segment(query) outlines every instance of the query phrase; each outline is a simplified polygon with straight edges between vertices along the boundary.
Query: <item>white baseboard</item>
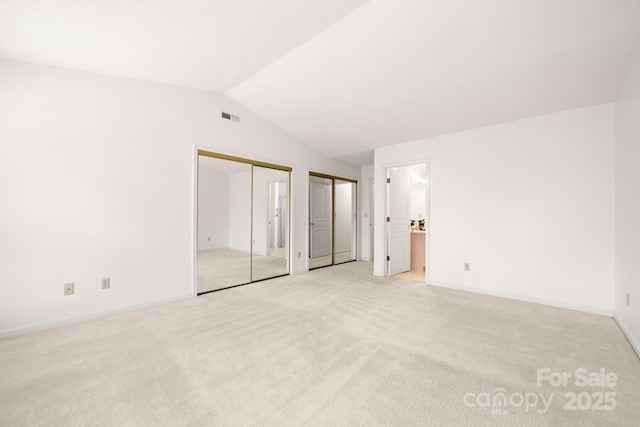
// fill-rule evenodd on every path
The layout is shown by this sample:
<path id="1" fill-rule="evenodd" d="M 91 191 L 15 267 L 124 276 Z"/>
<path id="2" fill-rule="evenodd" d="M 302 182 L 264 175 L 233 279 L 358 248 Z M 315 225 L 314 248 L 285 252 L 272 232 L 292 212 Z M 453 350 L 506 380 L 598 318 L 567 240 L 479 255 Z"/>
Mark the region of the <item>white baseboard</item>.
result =
<path id="1" fill-rule="evenodd" d="M 4 331 L 0 331 L 0 339 L 4 339 L 12 337 L 41 331 L 90 320 L 139 309 L 194 297 L 194 293 L 188 293 L 168 298 L 124 306 L 113 309 L 103 311 L 70 318 L 23 327 Z"/>
<path id="2" fill-rule="evenodd" d="M 537 298 L 524 295 L 516 294 L 493 290 L 473 287 L 462 285 L 457 285 L 441 282 L 427 281 L 426 284 L 428 285 L 459 290 L 469 292 L 493 296 L 515 300 L 533 303 L 560 308 L 612 317 L 614 314 L 614 310 L 600 307 L 585 306 L 583 305 L 566 303 L 566 302 Z"/>
<path id="3" fill-rule="evenodd" d="M 381 277 L 385 276 L 384 272 L 382 271 L 383 272 L 375 270 L 374 269 L 373 274 L 374 276 Z"/>
<path id="4" fill-rule="evenodd" d="M 623 333 L 634 350 L 637 356 L 640 358 L 640 344 L 637 340 L 630 332 L 630 329 L 626 325 L 622 319 L 617 316 L 616 312 L 613 317 L 619 327 Z"/>

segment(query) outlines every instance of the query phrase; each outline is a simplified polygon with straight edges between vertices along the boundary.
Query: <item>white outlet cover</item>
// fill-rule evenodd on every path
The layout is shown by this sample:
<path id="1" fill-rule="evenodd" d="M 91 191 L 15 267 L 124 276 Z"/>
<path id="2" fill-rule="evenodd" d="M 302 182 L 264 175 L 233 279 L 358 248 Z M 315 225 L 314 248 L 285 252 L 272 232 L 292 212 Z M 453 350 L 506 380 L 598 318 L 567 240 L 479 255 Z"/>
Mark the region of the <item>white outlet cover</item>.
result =
<path id="1" fill-rule="evenodd" d="M 74 294 L 74 283 L 66 283 L 64 286 L 64 294 L 65 296 Z"/>

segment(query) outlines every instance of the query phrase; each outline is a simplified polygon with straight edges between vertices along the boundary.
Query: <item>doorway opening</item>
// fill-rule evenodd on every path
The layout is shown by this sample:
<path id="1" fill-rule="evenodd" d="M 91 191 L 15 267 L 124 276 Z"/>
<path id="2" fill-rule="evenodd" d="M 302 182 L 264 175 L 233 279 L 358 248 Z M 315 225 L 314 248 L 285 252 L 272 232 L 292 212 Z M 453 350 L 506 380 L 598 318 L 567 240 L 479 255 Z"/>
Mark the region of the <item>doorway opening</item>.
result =
<path id="1" fill-rule="evenodd" d="M 197 188 L 197 224 L 196 291 L 198 295 L 286 275 L 290 273 L 289 216 L 290 206 L 289 199 L 290 177 L 291 168 L 206 151 L 198 149 Z"/>
<path id="2" fill-rule="evenodd" d="M 309 177 L 309 235 L 308 266 L 309 270 L 357 260 L 357 181 L 318 173 L 310 172 Z"/>
<path id="3" fill-rule="evenodd" d="M 387 269 L 388 275 L 426 282 L 428 275 L 429 194 L 428 175 L 428 168 L 426 163 L 407 166 L 387 168 L 387 234 Z"/>

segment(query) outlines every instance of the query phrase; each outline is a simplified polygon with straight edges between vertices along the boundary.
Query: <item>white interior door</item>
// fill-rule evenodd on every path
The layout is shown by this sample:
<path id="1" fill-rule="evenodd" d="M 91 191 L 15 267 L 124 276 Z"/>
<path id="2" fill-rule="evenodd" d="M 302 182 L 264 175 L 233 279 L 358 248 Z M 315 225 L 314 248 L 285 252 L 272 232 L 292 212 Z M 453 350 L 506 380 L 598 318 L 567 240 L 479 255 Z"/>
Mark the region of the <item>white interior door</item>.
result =
<path id="1" fill-rule="evenodd" d="M 409 174 L 400 170 L 389 169 L 388 201 L 389 231 L 389 243 L 388 247 L 389 265 L 389 276 L 410 270 L 410 218 L 411 212 L 410 189 L 411 183 Z"/>
<path id="2" fill-rule="evenodd" d="M 331 213 L 331 195 L 330 186 L 312 181 L 310 184 L 311 188 L 310 208 L 311 214 L 311 231 L 310 235 L 311 243 L 311 258 L 315 258 L 330 255 L 331 243 L 330 235 L 331 225 L 330 219 Z"/>

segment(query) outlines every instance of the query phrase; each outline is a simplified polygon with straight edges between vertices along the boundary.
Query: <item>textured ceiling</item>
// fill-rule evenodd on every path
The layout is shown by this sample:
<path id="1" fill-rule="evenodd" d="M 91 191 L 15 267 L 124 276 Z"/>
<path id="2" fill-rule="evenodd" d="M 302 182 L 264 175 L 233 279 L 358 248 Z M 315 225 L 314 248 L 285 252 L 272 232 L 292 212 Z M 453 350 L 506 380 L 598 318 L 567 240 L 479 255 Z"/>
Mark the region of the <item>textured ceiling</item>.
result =
<path id="1" fill-rule="evenodd" d="M 327 154 L 357 163 L 369 162 L 374 147 L 615 100 L 631 53 L 640 35 L 640 0 L 302 0 L 192 1 L 165 0 L 0 0 L 0 57 L 190 87 L 222 91 Z"/>

